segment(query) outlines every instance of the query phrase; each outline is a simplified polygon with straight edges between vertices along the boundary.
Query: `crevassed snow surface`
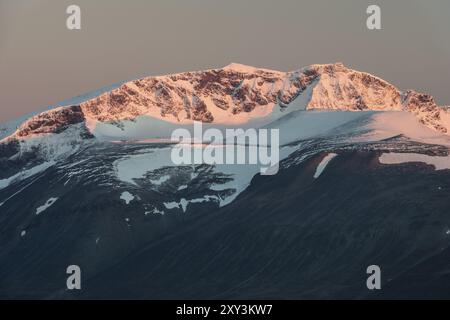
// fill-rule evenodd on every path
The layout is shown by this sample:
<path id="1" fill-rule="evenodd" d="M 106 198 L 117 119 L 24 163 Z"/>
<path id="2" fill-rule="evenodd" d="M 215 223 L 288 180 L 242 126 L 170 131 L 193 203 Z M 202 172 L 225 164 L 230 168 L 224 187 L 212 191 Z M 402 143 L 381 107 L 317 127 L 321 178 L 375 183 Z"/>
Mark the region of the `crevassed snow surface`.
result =
<path id="1" fill-rule="evenodd" d="M 379 158 L 380 163 L 385 164 L 395 164 L 417 162 L 426 163 L 435 167 L 435 170 L 439 170 L 450 169 L 450 156 L 442 157 L 444 156 L 431 156 L 422 154 L 412 153 L 383 153 Z"/>
<path id="2" fill-rule="evenodd" d="M 318 111 L 296 111 L 280 119 L 265 128 L 280 130 L 280 161 L 287 157 L 299 147 L 285 145 L 290 142 L 322 136 L 326 136 L 338 134 L 349 134 L 363 132 L 363 136 L 358 138 L 358 141 L 376 141 L 398 135 L 405 129 L 408 136 L 426 141 L 440 141 L 445 142 L 446 137 L 420 124 L 414 116 L 406 112 L 378 112 L 370 111 L 366 112 Z M 114 165 L 117 177 L 122 181 L 136 185 L 136 179 L 142 178 L 149 172 L 166 167 L 175 167 L 171 159 L 172 146 L 167 148 L 151 149 L 143 153 L 127 156 L 116 161 Z M 216 183 L 210 186 L 210 190 L 215 191 L 234 189 L 234 193 L 224 198 L 219 199 L 219 205 L 223 206 L 229 204 L 242 192 L 246 189 L 254 176 L 260 172 L 261 167 L 258 163 L 254 165 L 244 164 L 216 164 L 213 169 L 213 173 L 227 175 L 232 179 L 225 183 Z M 318 178 L 336 154 L 330 154 L 318 165 L 314 177 Z M 182 207 L 180 198 L 175 202 L 166 204 L 166 209 Z M 441 162 L 446 160 L 441 159 L 432 160 Z M 431 159 L 424 159 L 431 162 Z"/>
<path id="3" fill-rule="evenodd" d="M 45 211 L 46 210 L 54 204 L 58 199 L 57 197 L 53 198 L 48 199 L 46 203 L 45 204 L 41 206 L 36 209 L 36 215 L 38 215 Z"/>
<path id="4" fill-rule="evenodd" d="M 146 153 L 128 156 L 118 160 L 114 164 L 115 172 L 119 180 L 136 185 L 136 179 L 141 179 L 148 173 L 166 167 L 175 167 L 171 159 L 172 148 L 151 149 Z M 230 176 L 231 180 L 222 184 L 213 184 L 209 189 L 216 191 L 231 189 L 236 190 L 233 194 L 224 199 L 218 199 L 221 207 L 233 201 L 241 192 L 245 190 L 250 183 L 253 177 L 261 171 L 261 164 L 215 164 L 213 172 L 219 174 L 224 174 Z M 282 147 L 280 151 L 280 161 L 288 156 L 296 147 Z M 165 204 L 168 210 L 182 206 L 180 198 L 180 202 L 170 203 Z M 195 180 L 196 176 L 194 173 L 191 178 Z M 193 147 L 197 149 L 202 147 Z"/>
<path id="5" fill-rule="evenodd" d="M 122 181 L 136 185 L 135 179 L 142 178 L 147 172 L 151 172 L 164 167 L 171 163 L 171 148 L 169 147 L 167 148 L 157 149 L 153 149 L 147 153 L 138 154 L 126 157 L 119 160 L 114 163 L 115 171 L 118 178 Z"/>
<path id="6" fill-rule="evenodd" d="M 370 117 L 374 112 L 344 112 L 298 111 L 292 113 L 288 116 L 282 118 L 266 128 L 280 130 L 280 145 L 286 143 L 325 134 L 331 130 L 349 122 L 355 121 L 362 117 Z M 171 157 L 172 147 L 151 149 L 147 152 L 139 154 L 127 156 L 121 159 L 117 160 L 114 164 L 116 174 L 119 180 L 136 185 L 136 179 L 141 179 L 148 173 L 164 167 L 174 167 Z M 219 205 L 222 206 L 229 204 L 242 192 L 247 188 L 254 176 L 260 172 L 261 168 L 261 164 L 215 164 L 213 171 L 214 173 L 226 175 L 233 179 L 225 183 L 221 183 L 213 184 L 209 189 L 213 191 L 219 191 L 233 189 L 235 192 L 225 198 L 219 200 Z M 279 161 L 283 160 L 296 150 L 297 147 L 285 146 L 280 148 Z M 179 202 L 165 204 L 167 209 L 176 208 L 181 206 L 181 198 Z M 194 146 L 194 148 L 202 148 L 202 146 Z M 248 154 L 248 148 L 245 153 Z"/>
<path id="7" fill-rule="evenodd" d="M 120 197 L 121 200 L 124 200 L 127 205 L 132 201 L 133 201 L 135 197 L 130 193 L 127 191 L 126 191 L 122 193 Z"/>
<path id="8" fill-rule="evenodd" d="M 315 172 L 314 177 L 316 179 L 321 175 L 330 161 L 338 155 L 335 153 L 329 153 L 328 155 L 324 157 L 317 167 Z"/>

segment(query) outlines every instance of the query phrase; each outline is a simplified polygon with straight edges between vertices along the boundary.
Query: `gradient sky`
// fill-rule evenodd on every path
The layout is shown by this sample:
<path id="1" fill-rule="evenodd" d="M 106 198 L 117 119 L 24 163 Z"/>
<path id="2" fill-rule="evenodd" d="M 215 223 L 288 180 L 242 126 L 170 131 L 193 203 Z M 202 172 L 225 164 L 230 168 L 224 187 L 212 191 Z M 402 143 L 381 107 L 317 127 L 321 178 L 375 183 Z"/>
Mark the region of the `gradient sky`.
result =
<path id="1" fill-rule="evenodd" d="M 450 0 L 310 0 L 126 0 L 0 0 L 0 123 L 32 111 L 40 110 L 66 99 L 121 81 L 146 76 L 220 67 L 235 62 L 286 71 L 292 70 L 315 63 L 330 63 L 341 61 L 350 67 L 375 74 L 403 89 L 414 89 L 432 94 L 440 104 L 450 105 Z M 78 4 L 82 10 L 82 31 L 70 31 L 66 29 L 66 7 L 71 4 Z M 382 31 L 371 31 L 366 28 L 366 9 L 369 4 L 378 4 L 382 10 Z"/>

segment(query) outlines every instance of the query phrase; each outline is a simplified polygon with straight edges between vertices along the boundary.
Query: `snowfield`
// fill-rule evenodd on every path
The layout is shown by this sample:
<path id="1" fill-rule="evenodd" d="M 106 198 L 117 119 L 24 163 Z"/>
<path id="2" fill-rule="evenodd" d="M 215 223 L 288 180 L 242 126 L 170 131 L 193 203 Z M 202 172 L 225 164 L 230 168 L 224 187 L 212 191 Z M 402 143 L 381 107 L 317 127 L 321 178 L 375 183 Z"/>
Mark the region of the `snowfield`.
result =
<path id="1" fill-rule="evenodd" d="M 316 169 L 316 171 L 314 175 L 314 178 L 317 179 L 323 172 L 330 161 L 338 155 L 334 153 L 329 153 L 329 154 L 325 156 L 321 162 L 319 164 Z"/>
<path id="2" fill-rule="evenodd" d="M 120 197 L 121 200 L 124 200 L 127 205 L 136 198 L 132 195 L 132 194 L 127 191 L 126 191 L 122 193 Z"/>

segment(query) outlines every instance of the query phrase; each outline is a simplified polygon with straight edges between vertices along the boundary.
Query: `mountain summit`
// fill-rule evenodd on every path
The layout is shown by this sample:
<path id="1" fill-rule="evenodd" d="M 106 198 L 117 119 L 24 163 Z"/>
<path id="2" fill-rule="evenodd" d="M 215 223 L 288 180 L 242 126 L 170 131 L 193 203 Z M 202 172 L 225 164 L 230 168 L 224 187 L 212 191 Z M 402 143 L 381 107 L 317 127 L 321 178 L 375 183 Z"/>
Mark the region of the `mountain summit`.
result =
<path id="1" fill-rule="evenodd" d="M 373 110 L 380 111 L 408 111 L 415 115 L 421 123 L 439 132 L 447 133 L 450 128 L 449 113 L 446 108 L 438 107 L 431 96 L 413 91 L 402 92 L 391 84 L 373 75 L 348 68 L 343 63 L 312 65 L 292 72 L 283 72 L 263 69 L 232 63 L 224 68 L 143 78 L 125 83 L 118 88 L 102 94 L 79 105 L 59 108 L 42 113 L 28 120 L 19 127 L 14 136 L 21 138 L 32 135 L 47 133 L 59 133 L 74 124 L 83 123 L 92 131 L 100 123 L 115 123 L 120 125 L 119 121 L 134 120 L 142 115 L 173 124 L 189 124 L 195 121 L 228 125 L 244 124 L 256 119 L 265 119 L 269 122 L 291 111 L 317 109 L 355 111 Z"/>

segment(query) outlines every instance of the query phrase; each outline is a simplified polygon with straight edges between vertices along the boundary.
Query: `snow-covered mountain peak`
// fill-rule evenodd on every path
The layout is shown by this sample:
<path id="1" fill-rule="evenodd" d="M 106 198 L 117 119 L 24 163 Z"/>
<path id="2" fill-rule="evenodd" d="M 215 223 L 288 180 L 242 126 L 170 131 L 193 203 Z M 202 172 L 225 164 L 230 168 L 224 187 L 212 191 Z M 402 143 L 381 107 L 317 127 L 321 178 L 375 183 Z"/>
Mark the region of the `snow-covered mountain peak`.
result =
<path id="1" fill-rule="evenodd" d="M 302 69 L 303 73 L 317 74 L 318 80 L 307 108 L 310 109 L 323 109 L 346 110 L 356 111 L 361 110 L 402 110 L 401 92 L 393 85 L 379 78 L 368 73 L 358 71 L 348 68 L 342 63 L 334 63 L 336 64 L 315 65 Z"/>
<path id="2" fill-rule="evenodd" d="M 283 74 L 283 72 L 275 70 L 268 69 L 262 68 L 258 68 L 256 67 L 233 62 L 222 68 L 222 70 L 227 71 L 242 73 L 262 73 L 264 72 L 276 74 Z"/>
<path id="3" fill-rule="evenodd" d="M 366 110 L 387 111 L 408 111 L 416 115 L 422 124 L 444 133 L 450 128 L 449 112 L 444 108 L 439 108 L 431 96 L 413 91 L 402 92 L 393 85 L 371 74 L 350 69 L 340 62 L 331 64 L 315 64 L 295 71 L 285 72 L 257 68 L 236 63 L 229 64 L 223 68 L 143 78 L 127 82 L 116 88 L 103 93 L 78 105 L 50 110 L 33 117 L 19 127 L 14 136 L 21 139 L 38 134 L 57 133 L 74 124 L 84 122 L 92 133 L 101 124 L 111 124 L 121 128 L 123 121 L 134 121 L 142 116 L 163 123 L 174 125 L 190 125 L 194 120 L 221 125 L 240 125 L 256 122 L 266 124 L 275 120 L 292 111 L 319 109 L 343 111 L 362 111 Z"/>

